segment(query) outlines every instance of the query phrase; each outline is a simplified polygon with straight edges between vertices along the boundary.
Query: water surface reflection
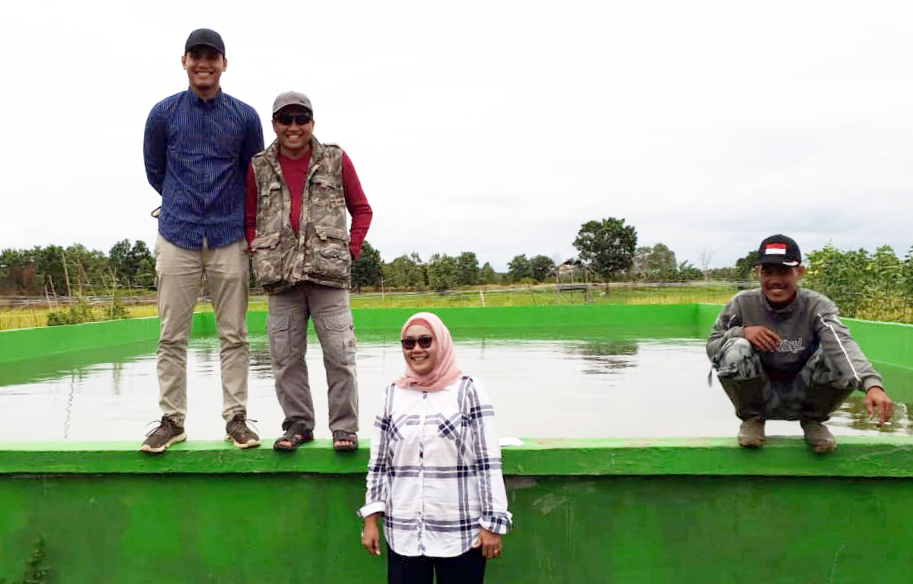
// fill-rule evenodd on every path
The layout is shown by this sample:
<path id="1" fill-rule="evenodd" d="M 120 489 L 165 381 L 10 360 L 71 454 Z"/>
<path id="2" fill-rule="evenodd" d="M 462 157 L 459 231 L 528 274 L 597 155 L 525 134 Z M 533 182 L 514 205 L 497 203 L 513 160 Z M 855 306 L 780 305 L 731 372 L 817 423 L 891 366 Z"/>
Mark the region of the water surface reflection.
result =
<path id="1" fill-rule="evenodd" d="M 594 438 L 598 437 L 733 436 L 739 427 L 730 404 L 716 381 L 708 388 L 709 365 L 702 340 L 683 338 L 661 339 L 611 339 L 603 337 L 588 339 L 505 339 L 475 338 L 456 341 L 459 365 L 484 382 L 494 402 L 501 436 Z M 49 440 L 142 440 L 145 425 L 159 418 L 154 344 L 44 360 L 44 369 L 37 363 L 26 363 L 0 371 L 0 441 Z M 193 339 L 188 354 L 188 434 L 191 439 L 222 439 L 223 431 L 218 341 L 214 338 Z M 359 342 L 357 355 L 360 389 L 362 436 L 370 432 L 383 388 L 402 372 L 404 366 L 398 343 L 389 341 Z M 251 355 L 249 413 L 266 439 L 279 435 L 282 415 L 275 397 L 266 336 L 251 336 Z M 867 419 L 860 393 L 836 411 L 831 425 L 836 434 L 913 433 L 912 410 L 901 403 L 892 425 L 879 430 Z M 317 437 L 328 438 L 325 381 L 319 344 L 311 338 L 307 358 L 318 417 Z M 768 434 L 800 435 L 801 431 L 797 423 L 768 422 Z"/>

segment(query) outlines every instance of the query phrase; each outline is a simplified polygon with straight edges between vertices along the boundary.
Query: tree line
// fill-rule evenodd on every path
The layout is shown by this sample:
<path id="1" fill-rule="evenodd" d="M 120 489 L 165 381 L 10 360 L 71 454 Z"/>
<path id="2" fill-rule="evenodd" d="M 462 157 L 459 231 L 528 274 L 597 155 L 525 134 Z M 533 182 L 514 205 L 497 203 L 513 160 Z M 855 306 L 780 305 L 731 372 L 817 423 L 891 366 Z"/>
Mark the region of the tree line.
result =
<path id="1" fill-rule="evenodd" d="M 700 269 L 688 262 L 677 262 L 674 251 L 662 243 L 637 247 L 637 230 L 622 219 L 608 218 L 583 223 L 573 243 L 578 256 L 559 262 L 544 255 L 517 255 L 508 263 L 508 271 L 499 274 L 488 261 L 481 265 L 475 252 L 467 251 L 454 256 L 435 252 L 426 262 L 416 253 L 405 254 L 388 262 L 383 261 L 380 251 L 366 241 L 359 258 L 352 266 L 352 285 L 357 289 L 444 290 L 476 285 L 551 282 L 683 282 L 702 279 L 744 282 L 752 279 L 752 264 L 757 251 L 749 250 L 729 268 Z M 7 249 L 0 251 L 0 295 L 47 295 L 68 296 L 109 294 L 113 288 L 155 289 L 154 257 L 144 242 L 125 239 L 115 244 L 107 254 L 75 244 L 65 248 L 54 245 L 27 250 Z M 873 253 L 862 250 L 841 251 L 829 244 L 806 255 L 807 274 L 803 285 L 832 297 L 845 316 L 909 321 L 913 306 L 913 246 L 902 259 L 888 246 L 882 246 Z M 898 311 L 899 317 L 884 313 Z"/>
<path id="2" fill-rule="evenodd" d="M 354 288 L 428 289 L 441 290 L 484 284 L 503 284 L 578 281 L 608 282 L 618 280 L 628 280 L 648 282 L 671 282 L 701 279 L 703 273 L 688 262 L 677 263 L 674 252 L 661 242 L 651 247 L 637 247 L 637 234 L 634 226 L 626 225 L 624 219 L 609 218 L 598 221 L 590 221 L 582 225 L 573 244 L 578 252 L 576 257 L 557 262 L 548 256 L 519 254 L 509 261 L 507 272 L 497 273 L 488 262 L 480 266 L 475 252 L 463 252 L 457 256 L 434 254 L 425 263 L 417 253 L 405 254 L 387 263 L 382 260 L 380 252 L 366 241 L 359 259 L 354 263 L 352 279 Z"/>
<path id="3" fill-rule="evenodd" d="M 107 254 L 97 250 L 90 250 L 78 243 L 65 248 L 56 245 L 38 246 L 28 250 L 5 249 L 0 252 L 0 295 L 48 295 L 65 296 L 102 294 L 116 287 L 136 287 L 149 289 L 154 287 L 155 275 L 154 258 L 144 241 L 131 242 L 125 239 L 115 244 Z"/>

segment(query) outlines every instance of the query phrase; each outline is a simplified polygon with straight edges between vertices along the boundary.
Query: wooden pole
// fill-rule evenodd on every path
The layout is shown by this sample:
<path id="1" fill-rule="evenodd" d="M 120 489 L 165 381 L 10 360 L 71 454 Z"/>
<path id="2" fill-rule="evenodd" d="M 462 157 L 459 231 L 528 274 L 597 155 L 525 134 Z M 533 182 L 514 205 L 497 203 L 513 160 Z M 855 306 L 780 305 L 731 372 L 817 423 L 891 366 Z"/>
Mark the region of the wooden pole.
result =
<path id="1" fill-rule="evenodd" d="M 72 296 L 68 274 L 67 264 L 64 251 L 61 248 L 61 255 L 65 277 L 68 298 Z"/>

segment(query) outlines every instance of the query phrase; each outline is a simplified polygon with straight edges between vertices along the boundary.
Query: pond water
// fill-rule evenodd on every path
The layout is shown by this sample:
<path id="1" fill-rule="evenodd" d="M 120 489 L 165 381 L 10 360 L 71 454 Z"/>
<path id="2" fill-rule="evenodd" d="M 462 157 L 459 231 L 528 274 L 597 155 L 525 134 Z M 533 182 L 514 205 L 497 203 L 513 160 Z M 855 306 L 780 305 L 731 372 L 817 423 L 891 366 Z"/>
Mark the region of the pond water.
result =
<path id="1" fill-rule="evenodd" d="M 685 338 L 641 339 L 496 339 L 474 338 L 455 342 L 460 368 L 484 381 L 494 404 L 501 437 L 693 437 L 734 436 L 739 427 L 732 406 L 716 380 L 708 387 L 709 364 L 702 340 Z M 137 440 L 137 446 L 159 417 L 154 342 L 87 354 L 52 358 L 6 366 L 0 375 L 0 442 L 70 440 Z M 188 354 L 188 438 L 194 440 L 220 440 L 224 437 L 217 338 L 192 338 Z M 359 342 L 357 357 L 359 382 L 361 436 L 368 437 L 380 405 L 382 389 L 404 370 L 402 355 L 396 340 L 371 339 Z M 252 335 L 248 414 L 266 441 L 281 434 L 282 413 L 275 396 L 266 340 L 264 335 Z M 836 435 L 913 432 L 907 407 L 900 403 L 892 424 L 880 429 L 866 419 L 861 394 L 857 393 L 834 414 L 830 426 Z M 317 416 L 316 437 L 328 439 L 326 387 L 319 344 L 311 338 L 307 356 Z M 769 435 L 802 435 L 798 422 L 768 422 Z"/>

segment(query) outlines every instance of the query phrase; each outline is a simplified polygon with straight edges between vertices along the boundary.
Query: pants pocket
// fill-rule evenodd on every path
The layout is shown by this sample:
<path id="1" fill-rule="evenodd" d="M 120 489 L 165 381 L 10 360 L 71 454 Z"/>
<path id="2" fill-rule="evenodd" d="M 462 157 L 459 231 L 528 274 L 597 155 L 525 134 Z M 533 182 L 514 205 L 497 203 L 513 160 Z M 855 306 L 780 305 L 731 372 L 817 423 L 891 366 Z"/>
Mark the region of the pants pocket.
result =
<path id="1" fill-rule="evenodd" d="M 322 348 L 333 361 L 349 362 L 354 357 L 356 342 L 354 332 L 354 327 L 351 312 L 347 311 L 341 313 L 314 319 L 315 328 L 323 330 Z"/>
<path id="2" fill-rule="evenodd" d="M 267 327 L 269 342 L 269 348 L 270 356 L 274 363 L 279 364 L 285 362 L 288 358 L 291 351 L 290 342 L 290 317 L 279 317 L 268 314 L 267 321 Z"/>

